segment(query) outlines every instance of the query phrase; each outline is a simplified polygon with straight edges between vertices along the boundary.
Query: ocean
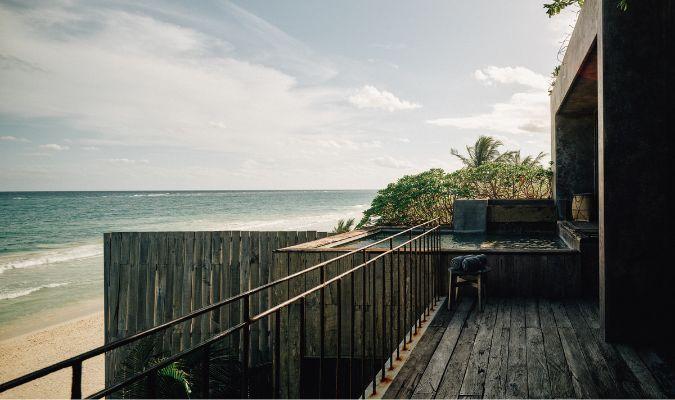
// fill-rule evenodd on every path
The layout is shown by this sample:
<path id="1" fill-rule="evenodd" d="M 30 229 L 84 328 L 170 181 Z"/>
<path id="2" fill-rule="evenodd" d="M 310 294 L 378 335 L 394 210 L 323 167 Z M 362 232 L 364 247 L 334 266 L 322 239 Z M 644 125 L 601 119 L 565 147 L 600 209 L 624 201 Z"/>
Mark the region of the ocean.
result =
<path id="1" fill-rule="evenodd" d="M 375 195 L 375 191 L 155 191 L 149 192 L 0 192 L 0 340 L 14 332 L 22 332 L 21 325 L 40 327 L 40 316 L 53 310 L 58 322 L 58 309 L 77 306 L 88 301 L 103 300 L 103 257 L 102 238 L 104 232 L 119 231 L 240 230 L 330 230 L 340 218 L 354 217 L 358 220 Z"/>

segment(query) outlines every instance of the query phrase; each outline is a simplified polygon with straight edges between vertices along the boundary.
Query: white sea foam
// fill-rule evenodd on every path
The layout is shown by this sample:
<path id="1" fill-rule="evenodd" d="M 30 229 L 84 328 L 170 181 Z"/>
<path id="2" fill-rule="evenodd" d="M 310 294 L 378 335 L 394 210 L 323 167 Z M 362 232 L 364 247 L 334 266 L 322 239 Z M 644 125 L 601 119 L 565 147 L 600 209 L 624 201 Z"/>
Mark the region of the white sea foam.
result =
<path id="1" fill-rule="evenodd" d="M 43 289 L 50 288 L 54 288 L 68 285 L 68 283 L 53 283 L 49 284 L 43 285 L 37 287 L 29 288 L 21 290 L 12 291 L 4 293 L 0 293 L 0 300 L 4 300 L 13 299 L 20 297 L 26 296 Z"/>
<path id="2" fill-rule="evenodd" d="M 8 256 L 0 257 L 0 274 L 12 269 L 29 268 L 36 267 L 48 264 L 90 258 L 99 256 L 103 254 L 103 249 L 102 245 L 96 244 L 86 244 L 62 249 L 53 249 Z"/>
<path id="3" fill-rule="evenodd" d="M 158 197 L 169 196 L 172 194 L 170 193 L 151 193 L 147 194 L 134 194 L 129 197 Z"/>

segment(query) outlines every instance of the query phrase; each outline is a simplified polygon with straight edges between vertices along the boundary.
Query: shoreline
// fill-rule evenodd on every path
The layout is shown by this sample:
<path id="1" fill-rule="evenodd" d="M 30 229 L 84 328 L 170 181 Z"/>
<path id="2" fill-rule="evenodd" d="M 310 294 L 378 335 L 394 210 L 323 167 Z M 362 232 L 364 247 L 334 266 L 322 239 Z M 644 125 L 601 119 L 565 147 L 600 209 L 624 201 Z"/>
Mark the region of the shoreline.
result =
<path id="1" fill-rule="evenodd" d="M 40 314 L 46 319 L 38 318 L 43 324 L 48 321 L 48 325 L 29 330 L 28 326 L 18 326 L 6 331 L 6 335 L 13 334 L 0 340 L 0 382 L 4 382 L 92 349 L 104 344 L 104 319 L 101 300 L 90 300 L 56 310 L 46 311 Z M 0 394 L 0 398 L 69 398 L 72 373 L 70 367 Z M 82 389 L 85 396 L 102 388 L 104 384 L 104 356 L 101 355 L 83 363 Z"/>
<path id="2" fill-rule="evenodd" d="M 103 298 L 91 298 L 93 299 L 83 300 L 64 306 L 46 310 L 31 316 L 25 316 L 12 321 L 4 322 L 0 327 L 0 343 L 20 337 L 57 327 L 61 325 L 70 323 L 98 313 L 103 313 Z M 103 331 L 103 325 L 100 330 Z"/>

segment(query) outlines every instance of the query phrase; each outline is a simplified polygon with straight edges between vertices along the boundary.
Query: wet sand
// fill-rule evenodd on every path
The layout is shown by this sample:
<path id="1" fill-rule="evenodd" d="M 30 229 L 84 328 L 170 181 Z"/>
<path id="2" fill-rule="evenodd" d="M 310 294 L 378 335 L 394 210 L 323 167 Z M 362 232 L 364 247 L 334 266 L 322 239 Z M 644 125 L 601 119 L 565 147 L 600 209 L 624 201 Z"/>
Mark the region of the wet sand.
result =
<path id="1" fill-rule="evenodd" d="M 101 345 L 104 341 L 103 331 L 104 325 L 102 311 L 69 320 L 70 311 L 66 309 L 61 319 L 62 323 L 0 341 L 0 382 L 4 382 L 45 366 L 68 358 Z M 53 373 L 40 379 L 0 394 L 0 398 L 70 398 L 71 368 Z M 104 382 L 104 357 L 100 356 L 83 363 L 83 395 L 85 396 L 103 388 Z"/>

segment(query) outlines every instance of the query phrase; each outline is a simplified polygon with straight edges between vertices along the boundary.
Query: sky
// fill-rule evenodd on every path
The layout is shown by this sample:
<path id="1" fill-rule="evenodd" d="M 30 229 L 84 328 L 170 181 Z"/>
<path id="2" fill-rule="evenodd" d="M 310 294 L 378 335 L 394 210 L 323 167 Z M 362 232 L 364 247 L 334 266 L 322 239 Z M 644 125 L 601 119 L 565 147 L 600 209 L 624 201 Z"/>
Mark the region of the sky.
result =
<path id="1" fill-rule="evenodd" d="M 0 1 L 0 191 L 33 190 L 183 190 L 314 189 L 377 189 L 404 175 L 435 168 L 454 170 L 462 166 L 450 153 L 451 148 L 463 149 L 483 134 L 499 138 L 507 149 L 521 149 L 524 154 L 550 153 L 549 75 L 558 61 L 561 40 L 572 30 L 574 12 L 549 19 L 538 0 L 414 1 L 202 1 Z"/>

